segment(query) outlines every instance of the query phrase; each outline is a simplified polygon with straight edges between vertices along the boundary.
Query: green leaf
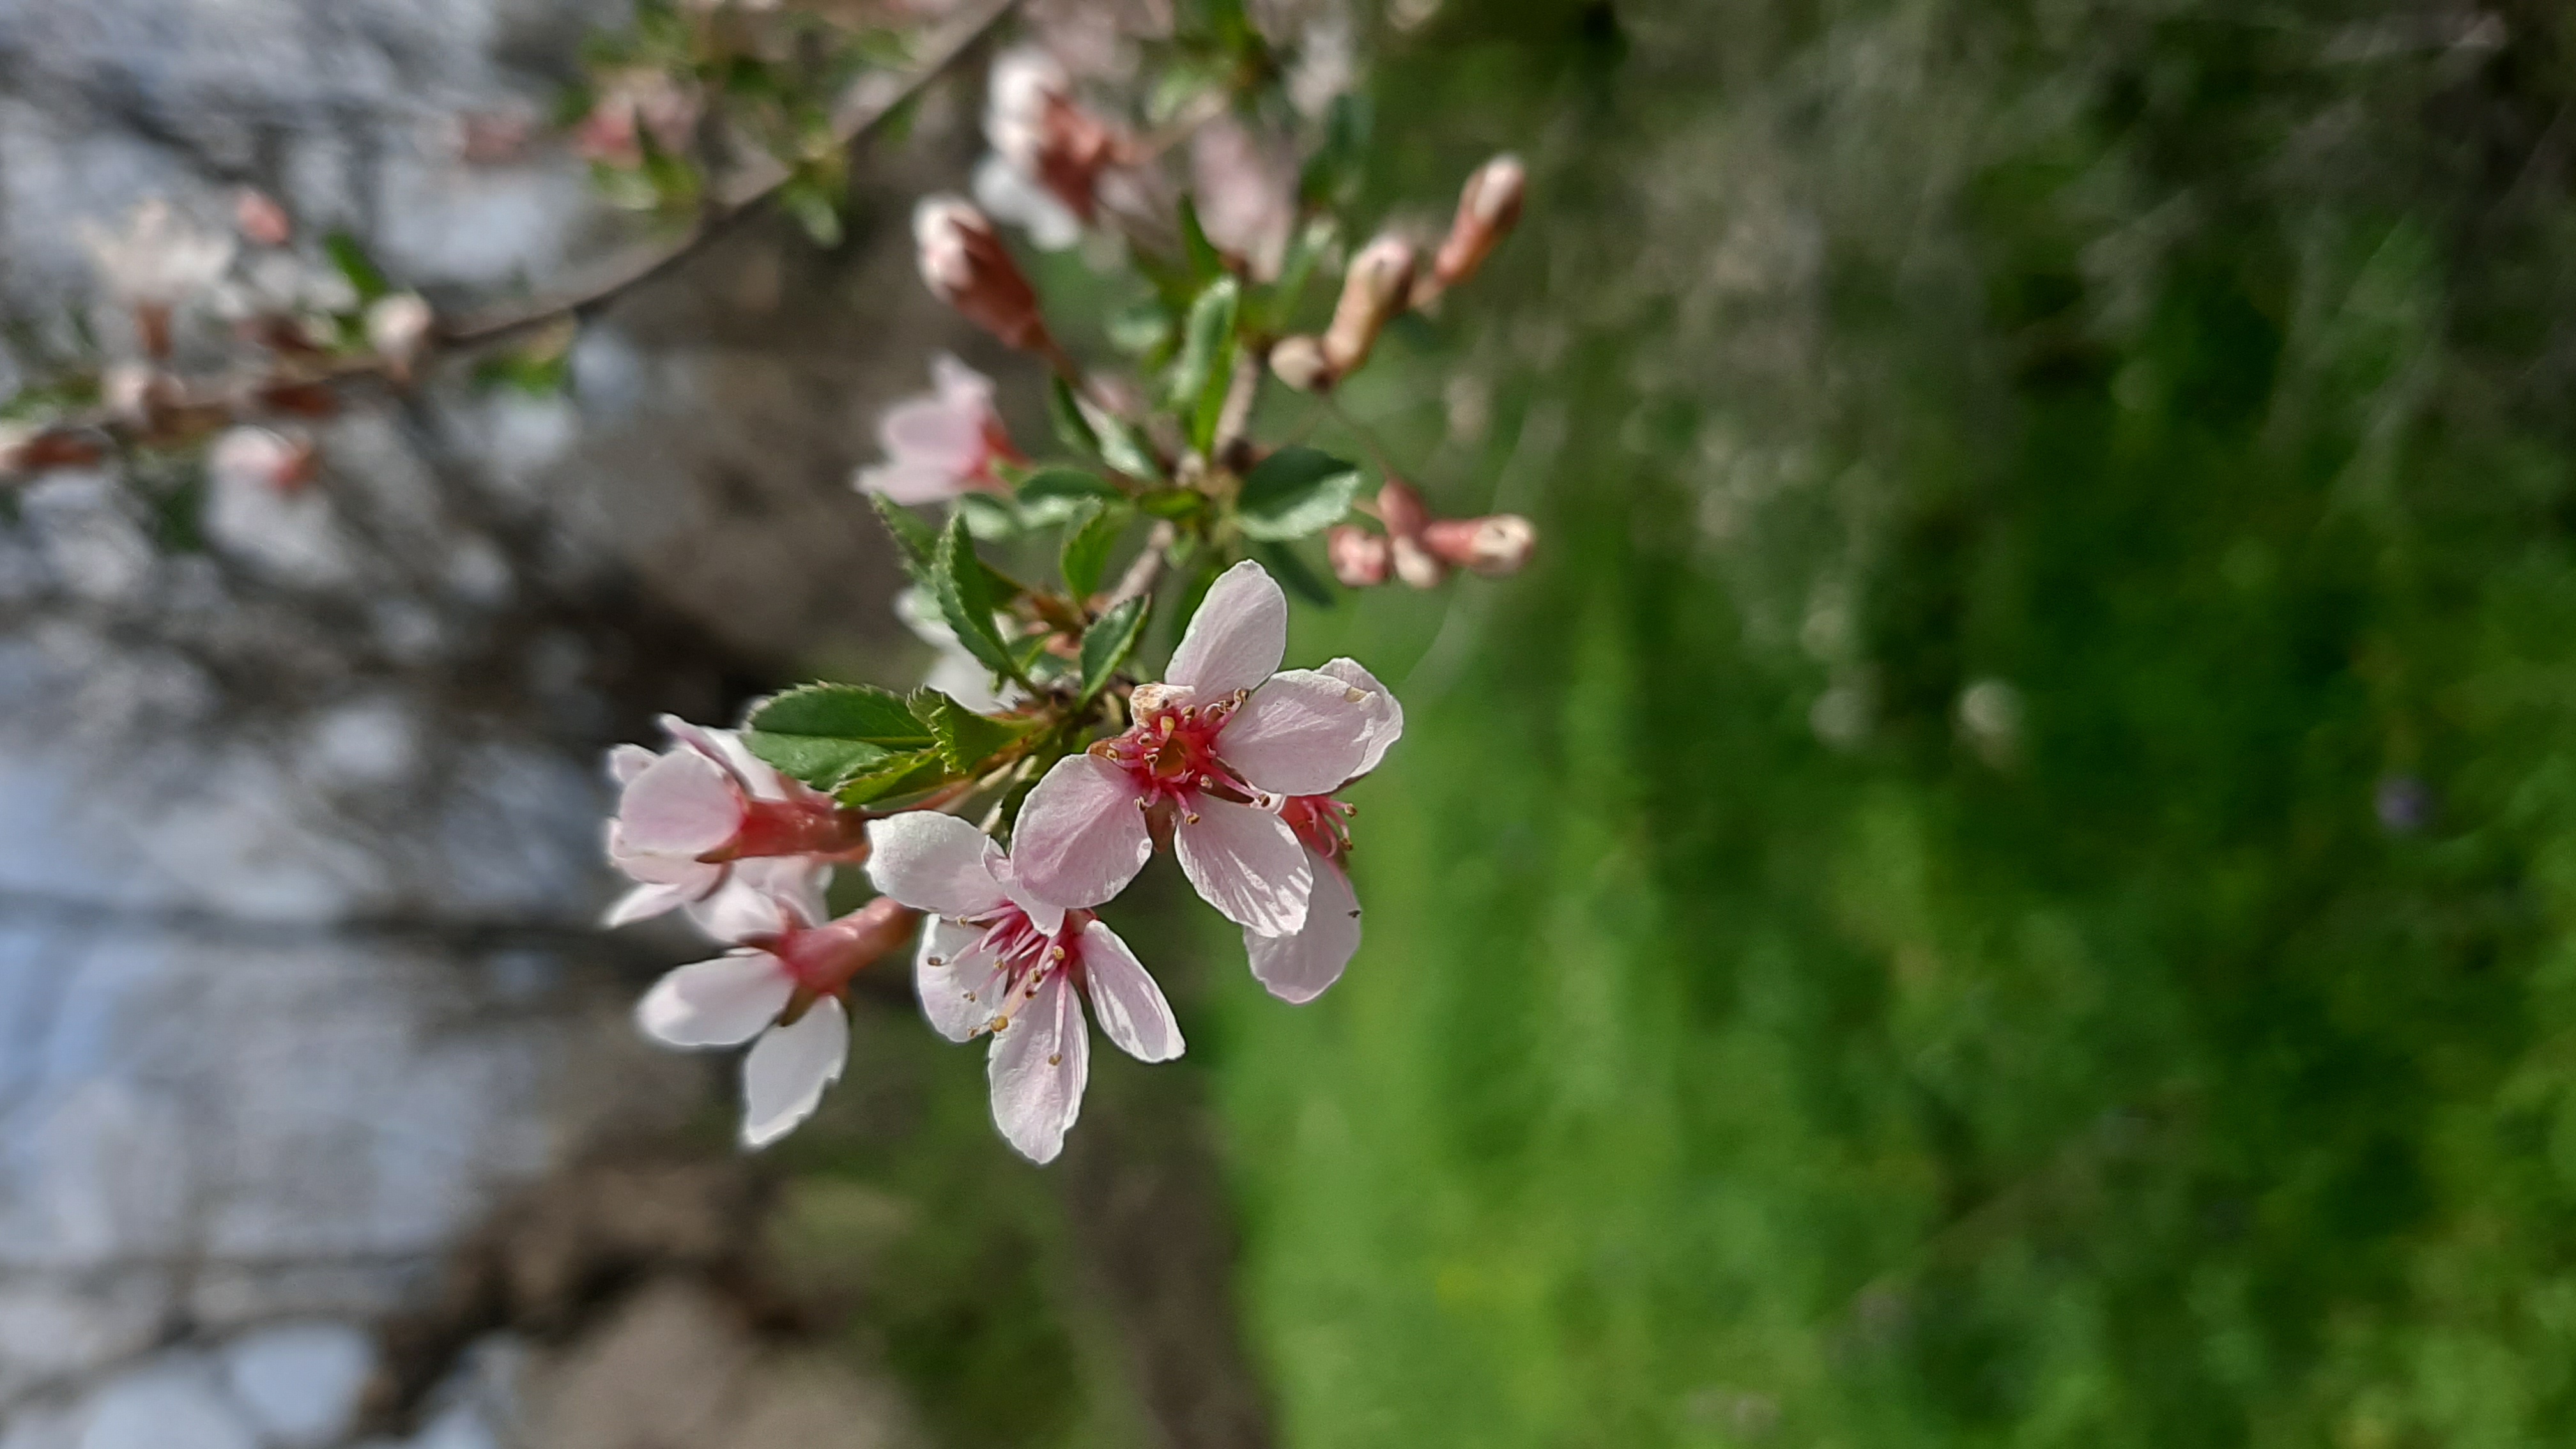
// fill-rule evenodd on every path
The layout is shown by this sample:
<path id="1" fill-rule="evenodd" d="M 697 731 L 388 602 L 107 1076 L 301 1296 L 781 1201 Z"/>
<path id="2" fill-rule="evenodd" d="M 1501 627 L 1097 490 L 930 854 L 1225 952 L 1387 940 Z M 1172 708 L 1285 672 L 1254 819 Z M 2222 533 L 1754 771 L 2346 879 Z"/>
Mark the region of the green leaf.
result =
<path id="1" fill-rule="evenodd" d="M 1239 525 L 1246 538 L 1280 542 L 1305 536 L 1335 523 L 1347 514 L 1361 480 L 1356 465 L 1308 447 L 1290 446 L 1271 454 L 1245 476 L 1237 504 Z"/>
<path id="2" fill-rule="evenodd" d="M 1099 505 L 1084 514 L 1067 529 L 1059 567 L 1069 593 L 1079 601 L 1099 591 L 1111 552 L 1130 519 L 1130 511 L 1122 504 Z"/>
<path id="3" fill-rule="evenodd" d="M 1332 608 L 1338 601 L 1331 585 L 1311 568 L 1298 554 L 1283 543 L 1263 542 L 1255 546 L 1253 553 L 1288 590 L 1321 607 Z"/>
<path id="4" fill-rule="evenodd" d="M 954 501 L 954 514 L 965 521 L 970 534 L 978 540 L 999 541 L 1015 538 L 1026 530 L 1026 522 L 1008 499 L 984 492 L 960 493 Z"/>
<path id="5" fill-rule="evenodd" d="M 1058 439 L 1079 455 L 1090 458 L 1102 457 L 1101 442 L 1089 423 L 1071 387 L 1062 376 L 1050 377 L 1047 395 L 1049 419 Z"/>
<path id="6" fill-rule="evenodd" d="M 1224 273 L 1224 262 L 1221 254 L 1204 232 L 1193 199 L 1184 194 L 1178 208 L 1186 262 L 1193 282 L 1206 284 Z"/>
<path id="7" fill-rule="evenodd" d="M 1081 644 L 1081 698 L 1085 703 L 1097 697 L 1134 650 L 1143 633 L 1150 599 L 1142 595 L 1126 600 L 1107 612 L 1086 631 Z"/>
<path id="8" fill-rule="evenodd" d="M 1173 316 L 1156 300 L 1145 299 L 1121 308 L 1106 319 L 1105 328 L 1111 344 L 1122 352 L 1141 357 L 1152 354 L 1167 346 L 1174 336 Z"/>
<path id="9" fill-rule="evenodd" d="M 1161 467 L 1137 433 L 1122 419 L 1094 410 L 1089 415 L 1100 441 L 1101 457 L 1113 469 L 1136 478 L 1159 481 L 1164 477 Z"/>
<path id="10" fill-rule="evenodd" d="M 743 742 L 757 757 L 817 789 L 836 790 L 856 776 L 877 771 L 896 753 L 930 746 L 934 737 L 899 695 L 864 685 L 820 684 L 792 689 L 755 705 L 747 719 Z"/>
<path id="11" fill-rule="evenodd" d="M 1116 486 L 1086 470 L 1063 467 L 1049 467 L 1039 471 L 1020 484 L 1017 494 L 1024 503 L 1058 499 L 1073 500 L 1089 498 L 1116 500 L 1124 496 Z"/>
<path id="12" fill-rule="evenodd" d="M 799 223 L 817 246 L 828 249 L 837 248 L 845 235 L 838 201 L 825 181 L 813 176 L 800 176 L 781 187 L 777 193 L 780 205 Z"/>
<path id="13" fill-rule="evenodd" d="M 818 683 L 790 689 L 757 703 L 746 718 L 748 728 L 772 734 L 854 740 L 893 750 L 916 749 L 932 742 L 931 736 L 904 696 L 868 684 Z"/>
<path id="14" fill-rule="evenodd" d="M 1184 333 L 1184 344 L 1168 376 L 1168 403 L 1191 419 L 1193 445 L 1205 452 L 1231 380 L 1231 357 L 1239 311 L 1240 287 L 1233 276 L 1221 276 L 1201 292 L 1191 307 Z"/>
<path id="15" fill-rule="evenodd" d="M 1137 500 L 1138 506 L 1152 516 L 1170 519 L 1186 518 L 1200 511 L 1206 503 L 1206 496 L 1190 489 L 1166 489 L 1146 494 Z"/>
<path id="16" fill-rule="evenodd" d="M 946 781 L 951 777 L 936 747 L 889 756 L 875 768 L 850 776 L 835 791 L 842 805 L 858 806 L 928 790 Z"/>
<path id="17" fill-rule="evenodd" d="M 918 581 L 927 584 L 930 579 L 932 558 L 937 548 L 939 535 L 913 512 L 880 494 L 870 493 L 868 497 L 882 521 L 904 555 L 908 572 Z"/>
<path id="18" fill-rule="evenodd" d="M 964 515 L 952 515 L 948 528 L 941 534 L 931 562 L 930 586 L 948 623 L 966 652 L 996 672 L 1025 684 L 993 617 L 997 606 L 992 576 L 975 553 Z"/>
<path id="19" fill-rule="evenodd" d="M 929 727 L 935 739 L 938 757 L 952 776 L 971 777 L 982 773 L 999 753 L 1046 726 L 1040 719 L 998 719 L 975 713 L 939 691 L 923 688 L 910 695 L 910 709 Z"/>
<path id="20" fill-rule="evenodd" d="M 323 241 L 326 255 L 352 286 L 362 307 L 381 299 L 392 291 L 391 284 L 355 238 L 344 232 L 333 232 Z"/>

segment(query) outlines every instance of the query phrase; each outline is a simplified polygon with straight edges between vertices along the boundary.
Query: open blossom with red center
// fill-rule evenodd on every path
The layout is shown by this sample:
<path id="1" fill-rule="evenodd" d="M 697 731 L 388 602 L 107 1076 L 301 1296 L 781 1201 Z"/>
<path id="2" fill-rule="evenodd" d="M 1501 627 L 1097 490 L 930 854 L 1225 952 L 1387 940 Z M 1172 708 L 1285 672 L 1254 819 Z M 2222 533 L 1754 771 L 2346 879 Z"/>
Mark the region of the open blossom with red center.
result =
<path id="1" fill-rule="evenodd" d="M 732 731 L 704 728 L 667 715 L 660 721 L 675 743 L 661 754 L 636 745 L 621 746 L 609 755 L 610 775 L 622 787 L 618 813 L 607 828 L 609 861 L 639 885 L 608 911 L 605 924 L 616 927 L 707 898 L 726 882 L 732 863 L 746 858 L 807 855 L 846 859 L 865 847 L 857 817 L 829 797 L 785 776 L 750 754 Z"/>
<path id="2" fill-rule="evenodd" d="M 995 1122 L 1012 1147 L 1039 1164 L 1054 1159 L 1078 1116 L 1087 1080 L 1088 1039 L 1081 1002 L 1085 997 L 1105 1036 L 1140 1061 L 1177 1059 L 1185 1048 L 1176 1020 L 1160 990 L 1124 941 L 1087 910 L 1070 909 L 1034 890 L 1001 848 L 965 821 L 931 811 L 914 811 L 871 822 L 869 876 L 886 898 L 934 915 L 924 933 L 915 977 L 925 1014 L 941 1034 L 959 1043 L 989 1032 L 995 1039 L 987 1062 Z"/>
<path id="3" fill-rule="evenodd" d="M 1283 797 L 1329 793 L 1358 772 L 1379 717 L 1367 690 L 1320 670 L 1278 671 L 1285 652 L 1287 604 L 1280 586 L 1257 563 L 1246 559 L 1215 581 L 1192 620 L 1161 684 L 1138 687 L 1131 700 L 1132 728 L 1054 766 L 1029 796 L 1018 820 L 1015 853 L 1021 878 L 1044 897 L 1073 906 L 1097 905 L 1123 889 L 1153 853 L 1152 819 L 1168 818 L 1179 863 L 1198 893 L 1228 919 L 1264 935 L 1289 935 L 1304 927 L 1314 877 L 1307 853 L 1275 807 Z"/>
<path id="4" fill-rule="evenodd" d="M 1290 797 L 1280 802 L 1279 814 L 1306 853 L 1313 880 L 1305 925 L 1293 933 L 1269 935 L 1246 929 L 1244 940 L 1253 975 L 1273 994 L 1295 1005 L 1311 1001 L 1340 978 L 1361 941 L 1361 910 L 1347 873 L 1352 806 L 1328 793 Z M 1362 758 L 1352 774 L 1353 780 L 1374 770 L 1403 731 L 1403 710 L 1394 697 L 1368 670 L 1348 658 L 1337 658 L 1318 671 L 1365 692 L 1371 721 Z"/>
<path id="5" fill-rule="evenodd" d="M 911 398 L 888 410 L 879 420 L 878 433 L 887 461 L 859 471 L 854 486 L 909 506 L 952 498 L 965 491 L 1007 492 L 993 468 L 997 461 L 1019 461 L 1023 456 L 1012 446 L 995 406 L 992 380 L 947 354 L 932 359 L 935 392 Z"/>
<path id="6" fill-rule="evenodd" d="M 698 919 L 735 947 L 722 956 L 678 967 L 662 977 L 638 1004 L 637 1021 L 646 1035 L 674 1047 L 726 1047 L 753 1042 L 742 1067 L 745 1109 L 740 1138 L 746 1147 L 765 1147 L 809 1116 L 845 1066 L 849 1037 L 842 995 L 853 975 L 901 944 L 918 922 L 918 913 L 883 898 L 836 920 L 828 920 L 822 894 L 830 867 L 803 861 L 778 863 L 752 883 L 750 871 L 728 884 Z"/>

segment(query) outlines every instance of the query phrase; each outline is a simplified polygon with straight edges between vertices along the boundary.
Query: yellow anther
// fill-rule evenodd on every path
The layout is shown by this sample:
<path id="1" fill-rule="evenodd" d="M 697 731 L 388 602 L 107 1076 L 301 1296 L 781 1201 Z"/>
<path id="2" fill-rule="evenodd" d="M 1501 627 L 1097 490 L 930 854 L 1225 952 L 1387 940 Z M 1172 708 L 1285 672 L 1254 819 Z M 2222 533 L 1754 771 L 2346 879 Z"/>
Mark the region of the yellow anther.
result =
<path id="1" fill-rule="evenodd" d="M 1060 1066 L 1062 1062 L 1062 1057 L 1061 1053 L 1051 1053 L 1048 1060 L 1051 1067 L 1056 1066 Z"/>
<path id="2" fill-rule="evenodd" d="M 1185 823 L 1194 825 L 1200 823 L 1201 817 L 1197 812 L 1187 812 L 1184 817 Z"/>
<path id="3" fill-rule="evenodd" d="M 1356 687 L 1349 687 L 1346 692 L 1346 701 L 1350 703 L 1360 703 L 1366 699 L 1366 692 Z"/>
<path id="4" fill-rule="evenodd" d="M 1060 962 L 1066 959 L 1067 953 L 1065 948 L 1061 945 L 1056 945 L 1050 949 L 1049 956 L 1050 961 Z"/>

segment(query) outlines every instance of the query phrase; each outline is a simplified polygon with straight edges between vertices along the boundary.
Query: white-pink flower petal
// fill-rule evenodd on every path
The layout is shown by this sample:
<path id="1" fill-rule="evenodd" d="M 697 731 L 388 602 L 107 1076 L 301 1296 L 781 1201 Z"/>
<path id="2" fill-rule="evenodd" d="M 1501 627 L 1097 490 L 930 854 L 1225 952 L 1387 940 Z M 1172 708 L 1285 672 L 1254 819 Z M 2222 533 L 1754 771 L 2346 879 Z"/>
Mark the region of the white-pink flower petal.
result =
<path id="1" fill-rule="evenodd" d="M 625 783 L 617 819 L 624 850 L 639 854 L 688 858 L 716 849 L 733 838 L 745 815 L 735 780 L 719 763 L 695 751 L 682 749 L 661 756 Z"/>
<path id="2" fill-rule="evenodd" d="M 1256 789 L 1276 795 L 1308 795 L 1332 792 L 1358 773 L 1378 716 L 1368 691 L 1318 671 L 1297 670 L 1275 674 L 1251 694 L 1227 721 L 1217 737 L 1216 750 L 1225 763 Z"/>
<path id="3" fill-rule="evenodd" d="M 1288 608 L 1283 590 L 1256 561 L 1246 559 L 1234 565 L 1211 585 L 1191 620 L 1165 672 L 1165 683 L 1187 687 L 1204 698 L 1254 689 L 1276 672 L 1285 655 Z"/>
<path id="4" fill-rule="evenodd" d="M 674 1047 L 735 1046 L 752 1038 L 773 1022 L 792 996 L 795 984 L 780 961 L 766 952 L 742 951 L 676 968 L 662 976 L 637 1005 L 637 1022 L 645 1035 Z"/>
<path id="5" fill-rule="evenodd" d="M 999 852 L 985 834 L 961 819 L 934 811 L 915 810 L 868 822 L 867 833 L 871 848 L 866 870 L 879 891 L 907 906 L 957 920 L 984 915 L 1008 903 L 1008 896 L 993 867 Z"/>
<path id="6" fill-rule="evenodd" d="M 1088 1044 L 1082 1011 L 1062 972 L 1051 974 L 1008 1027 L 998 1033 L 987 1063 L 995 1121 L 1004 1138 L 1025 1157 L 1043 1165 L 1061 1152 L 1064 1136 L 1077 1121 L 1087 1080 Z"/>
<path id="7" fill-rule="evenodd" d="M 1404 714 L 1400 701 L 1366 668 L 1348 657 L 1339 657 L 1322 666 L 1318 672 L 1342 681 L 1368 693 L 1372 719 L 1361 762 L 1354 774 L 1364 775 L 1376 769 L 1389 749 L 1400 739 L 1404 728 Z"/>
<path id="8" fill-rule="evenodd" d="M 1203 899 L 1234 923 L 1268 936 L 1296 932 L 1305 922 L 1313 875 L 1305 850 L 1287 824 L 1272 812 L 1200 795 L 1175 828 L 1176 853 L 1184 873 Z"/>
<path id="9" fill-rule="evenodd" d="M 825 1089 L 841 1075 L 847 1060 L 849 1037 L 847 1021 L 839 1002 L 829 997 L 815 1001 L 796 1022 L 777 1026 L 762 1034 L 745 1058 L 743 1068 L 745 1110 L 740 1139 L 746 1148 L 764 1147 L 787 1133 L 813 1113 Z"/>
<path id="10" fill-rule="evenodd" d="M 1351 883 L 1341 866 L 1308 852 L 1313 878 L 1305 926 L 1294 934 L 1266 936 L 1247 930 L 1244 939 L 1253 974 L 1273 995 L 1294 1005 L 1310 1002 L 1339 979 L 1361 942 L 1361 911 Z"/>
<path id="11" fill-rule="evenodd" d="M 1129 883 L 1151 857 L 1153 845 L 1140 808 L 1141 793 L 1131 777 L 1116 765 L 1086 753 L 1060 759 L 1025 800 L 1014 831 L 1012 860 L 1020 884 L 1036 896 L 1068 908 L 1090 907 L 1111 899 Z"/>
<path id="12" fill-rule="evenodd" d="M 985 929 L 934 917 L 925 924 L 916 966 L 916 987 L 925 1016 L 940 1035 L 953 1042 L 965 1043 L 999 1012 L 999 992 L 1006 989 L 990 952 L 980 949 Z"/>
<path id="13" fill-rule="evenodd" d="M 1085 925 L 1079 944 L 1092 1011 L 1104 1035 L 1134 1058 L 1149 1063 L 1175 1059 L 1183 1054 L 1184 1044 L 1177 1021 L 1161 990 L 1125 942 L 1096 918 Z"/>

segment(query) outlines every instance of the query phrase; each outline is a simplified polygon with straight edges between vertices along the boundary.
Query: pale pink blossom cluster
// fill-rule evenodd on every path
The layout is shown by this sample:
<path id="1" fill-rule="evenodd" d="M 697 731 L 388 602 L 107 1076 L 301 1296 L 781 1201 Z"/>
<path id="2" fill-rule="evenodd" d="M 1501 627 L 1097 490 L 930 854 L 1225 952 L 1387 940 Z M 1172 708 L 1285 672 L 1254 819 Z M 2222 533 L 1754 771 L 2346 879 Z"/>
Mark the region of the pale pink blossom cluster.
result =
<path id="1" fill-rule="evenodd" d="M 1036 1163 L 1053 1160 L 1079 1114 L 1088 1071 L 1088 1023 L 1142 1062 L 1175 1059 L 1185 1044 L 1170 1005 L 1136 954 L 1097 914 L 1167 845 L 1198 895 L 1242 929 L 1253 975 L 1289 1003 L 1309 1002 L 1338 979 L 1360 944 L 1360 908 L 1346 872 L 1351 808 L 1337 792 L 1377 767 L 1403 730 L 1403 710 L 1376 677 L 1348 658 L 1314 669 L 1284 669 L 1288 600 L 1261 564 L 1244 560 L 1214 580 L 1159 682 L 1132 688 L 1123 729 L 1053 763 L 1025 799 L 1006 849 L 975 824 L 928 807 L 880 813 L 849 810 L 756 760 L 733 733 L 667 720 L 668 750 L 621 747 L 610 760 L 622 796 L 608 835 L 609 859 L 638 884 L 609 914 L 613 924 L 680 908 L 731 951 L 672 972 L 645 998 L 640 1021 L 654 1038 L 679 1046 L 753 1045 L 744 1065 L 744 1143 L 762 1146 L 808 1115 L 847 1054 L 841 999 L 851 977 L 923 918 L 915 985 L 930 1025 L 952 1041 L 992 1036 L 988 1067 L 995 1122 L 1008 1143 Z M 834 921 L 820 895 L 832 864 L 862 862 L 879 898 Z"/>

